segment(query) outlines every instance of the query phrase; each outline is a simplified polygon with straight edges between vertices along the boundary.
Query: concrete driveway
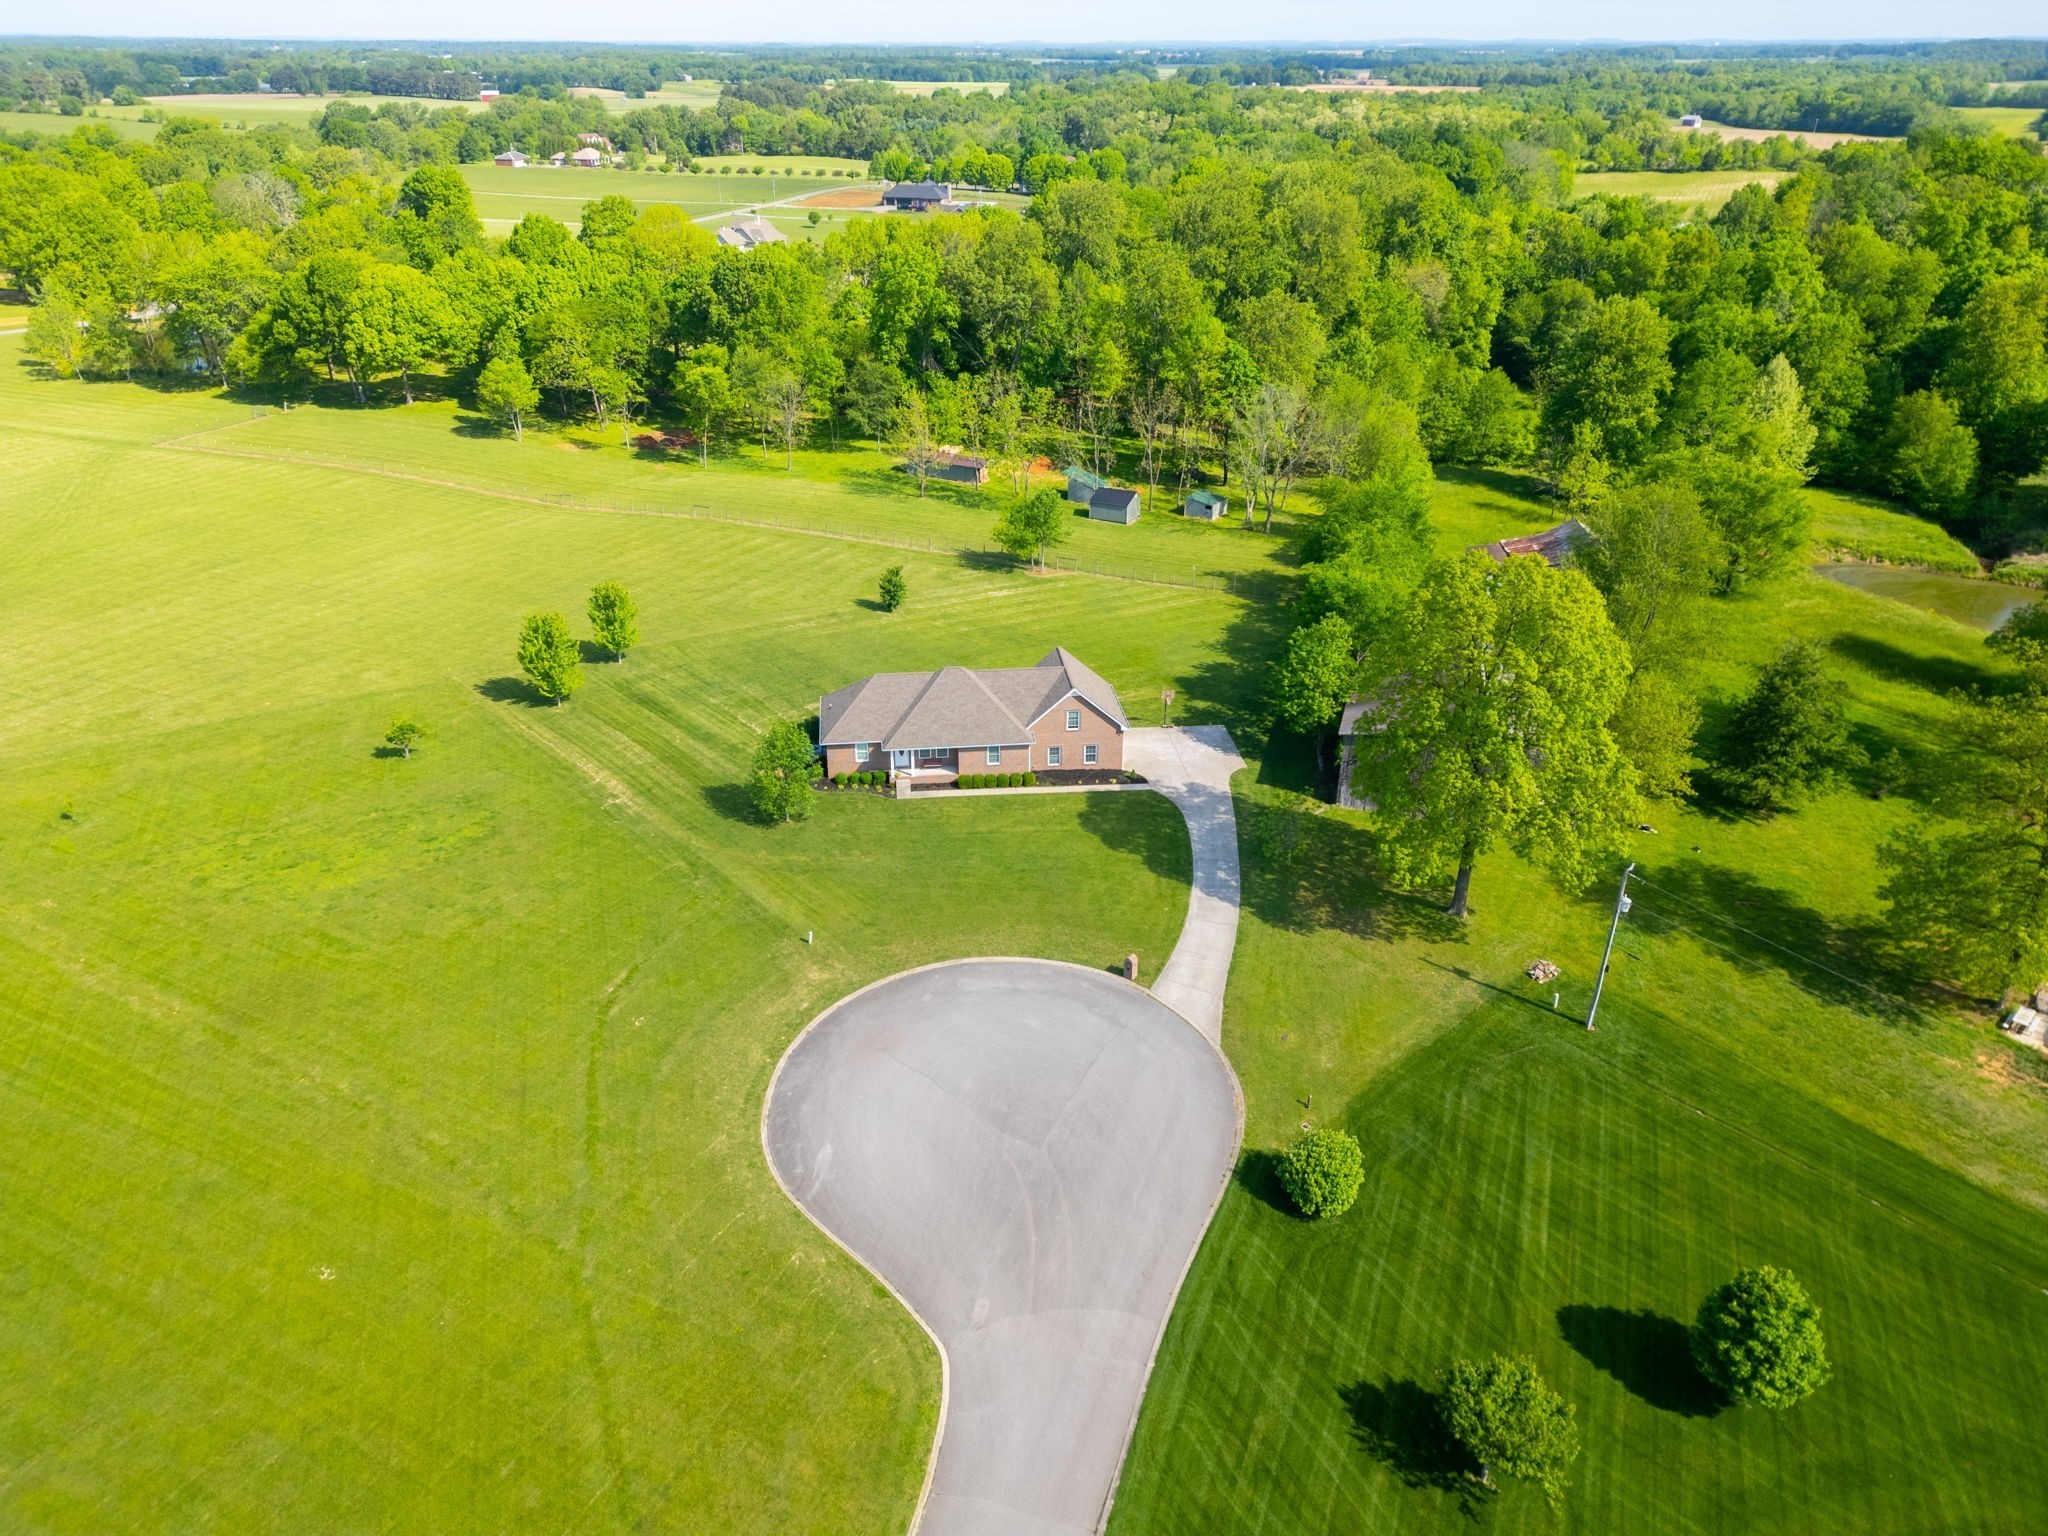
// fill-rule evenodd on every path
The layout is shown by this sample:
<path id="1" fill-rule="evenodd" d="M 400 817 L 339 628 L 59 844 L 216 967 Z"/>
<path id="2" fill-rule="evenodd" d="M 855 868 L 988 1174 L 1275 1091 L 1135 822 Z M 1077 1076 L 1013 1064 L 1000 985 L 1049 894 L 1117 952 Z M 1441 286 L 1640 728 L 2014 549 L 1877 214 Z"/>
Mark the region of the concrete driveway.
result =
<path id="1" fill-rule="evenodd" d="M 1219 725 L 1171 728 L 1134 728 L 1127 734 L 1125 761 L 1180 808 L 1188 827 L 1193 858 L 1193 881 L 1188 912 L 1180 938 L 1150 990 L 1220 1045 L 1224 994 L 1239 920 L 1241 885 L 1236 827 L 1230 786 L 1231 776 L 1245 766 L 1227 730 Z"/>
<path id="2" fill-rule="evenodd" d="M 922 1536 L 1091 1536 L 1101 1525 L 1171 1303 L 1233 1165 L 1242 1119 L 1235 1081 L 1218 1050 L 1154 996 L 1109 974 L 1041 960 L 962 961 L 901 974 L 850 996 L 813 1022 L 780 1063 L 764 1109 L 763 1140 L 774 1173 L 799 1206 L 897 1293 L 939 1344 L 946 1370 L 940 1433 L 915 1529 Z M 1213 975 L 1207 945 L 1182 982 L 1197 1002 L 1213 982 L 1220 1011 L 1221 973 Z"/>

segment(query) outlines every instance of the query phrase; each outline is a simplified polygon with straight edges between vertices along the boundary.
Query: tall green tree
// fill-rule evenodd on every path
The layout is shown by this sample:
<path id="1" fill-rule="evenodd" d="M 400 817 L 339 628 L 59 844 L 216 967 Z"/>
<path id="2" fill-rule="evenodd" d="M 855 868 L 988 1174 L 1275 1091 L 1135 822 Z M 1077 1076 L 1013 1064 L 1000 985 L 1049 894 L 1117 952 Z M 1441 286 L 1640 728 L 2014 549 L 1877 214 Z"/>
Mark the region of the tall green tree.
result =
<path id="1" fill-rule="evenodd" d="M 539 398 L 538 390 L 516 352 L 507 351 L 491 358 L 479 374 L 476 389 L 478 407 L 487 414 L 509 422 L 515 431 L 515 440 L 523 441 L 523 417 L 536 408 Z"/>
<path id="2" fill-rule="evenodd" d="M 778 721 L 767 730 L 758 748 L 752 766 L 752 798 L 757 812 L 764 820 L 779 823 L 808 817 L 814 800 L 812 783 L 817 771 L 814 747 L 801 725 L 794 722 Z"/>
<path id="3" fill-rule="evenodd" d="M 540 695 L 558 706 L 582 683 L 579 648 L 564 617 L 559 612 L 544 611 L 530 614 L 523 621 L 517 651 L 518 663 Z"/>
<path id="4" fill-rule="evenodd" d="M 1907 829 L 1880 846 L 1879 861 L 1892 941 L 1905 960 L 1930 979 L 1954 982 L 1991 997 L 2010 986 L 2032 987 L 2048 979 L 2048 690 L 2039 684 L 2024 692 L 1992 699 L 1957 701 L 1940 737 L 1942 749 L 1924 769 L 1929 807 L 1939 817 Z"/>
<path id="5" fill-rule="evenodd" d="M 1552 1505 L 1559 1503 L 1567 1484 L 1567 1471 L 1581 1450 L 1574 1408 L 1544 1382 L 1530 1358 L 1495 1354 L 1482 1361 L 1458 1360 L 1444 1370 L 1438 1383 L 1445 1426 L 1480 1466 L 1481 1480 L 1491 1487 L 1494 1472 L 1535 1483 Z"/>
<path id="6" fill-rule="evenodd" d="M 1354 788 L 1378 804 L 1377 829 L 1387 869 L 1406 883 L 1424 883 L 1455 875 L 1450 912 L 1467 915 L 1472 868 L 1481 854 L 1502 841 L 1573 887 L 1585 884 L 1603 867 L 1637 803 L 1637 775 L 1620 751 L 1611 728 L 1628 682 L 1628 653 L 1593 585 L 1580 572 L 1553 570 L 1535 556 L 1516 557 L 1499 566 L 1480 553 L 1435 564 L 1414 595 L 1405 618 L 1369 653 L 1359 692 L 1375 702 L 1371 730 L 1360 736 Z"/>
<path id="7" fill-rule="evenodd" d="M 1689 485 L 1652 481 L 1609 494 L 1588 516 L 1593 536 L 1574 552 L 1575 561 L 1602 593 L 1615 626 L 1628 645 L 1638 667 L 1663 664 L 1685 643 L 1724 563 L 1720 538 Z"/>
<path id="8" fill-rule="evenodd" d="M 595 642 L 612 652 L 614 659 L 621 661 L 637 641 L 637 607 L 626 589 L 617 582 L 606 581 L 593 588 L 588 601 L 588 614 Z"/>
<path id="9" fill-rule="evenodd" d="M 1887 490 L 1914 509 L 1952 520 L 1966 511 L 1975 490 L 1978 466 L 1977 438 L 1944 397 L 1932 391 L 1907 394 L 1896 402 L 1886 431 L 1875 450 Z"/>
<path id="10" fill-rule="evenodd" d="M 1274 704 L 1281 719 L 1292 729 L 1305 734 L 1321 731 L 1336 723 L 1350 697 L 1358 673 L 1351 626 L 1342 616 L 1331 612 L 1310 623 L 1299 626 L 1290 635 L 1274 679 Z"/>

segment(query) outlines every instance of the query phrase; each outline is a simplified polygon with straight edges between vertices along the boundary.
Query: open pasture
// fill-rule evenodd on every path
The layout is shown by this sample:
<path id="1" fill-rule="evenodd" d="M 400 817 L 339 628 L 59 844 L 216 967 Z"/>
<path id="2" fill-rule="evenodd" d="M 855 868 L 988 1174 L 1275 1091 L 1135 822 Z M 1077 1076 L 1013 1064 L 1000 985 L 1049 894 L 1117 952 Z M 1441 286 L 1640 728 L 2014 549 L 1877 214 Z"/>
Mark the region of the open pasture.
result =
<path id="1" fill-rule="evenodd" d="M 954 91 L 962 94 L 983 93 L 996 96 L 1007 94 L 1010 83 L 1006 81 L 951 81 L 941 82 L 892 80 L 883 82 L 900 94 L 915 96 L 930 96 L 942 90 Z"/>
<path id="2" fill-rule="evenodd" d="M 1188 714 L 1242 709 L 1231 600 L 1206 593 L 986 569 L 844 541 L 537 506 L 353 472 L 154 448 L 155 439 L 236 421 L 242 408 L 207 395 L 40 381 L 0 342 L 0 528 L 16 557 L 0 568 L 9 645 L 30 636 L 45 663 L 11 671 L 0 750 L 0 1177 L 11 1233 L 0 1300 L 0 1527 L 58 1532 L 319 1529 L 873 1530 L 906 1525 L 937 1413 L 938 1365 L 912 1321 L 781 1197 L 761 1157 L 757 1121 L 770 1068 L 800 1026 L 834 998 L 912 964 L 977 953 L 1039 954 L 1095 966 L 1164 953 L 1184 910 L 1188 847 L 1176 812 L 1147 794 L 900 806 L 871 795 L 824 796 L 812 823 L 772 830 L 750 820 L 739 785 L 758 728 L 875 667 L 1029 662 L 1057 641 L 1092 657 L 1135 700 L 1176 685 Z M 605 577 L 630 584 L 644 642 L 623 665 L 597 665 L 566 709 L 539 708 L 508 674 L 520 614 L 580 602 Z M 865 605 L 883 564 L 907 563 L 913 602 L 896 616 Z M 384 725 L 406 712 L 430 732 L 410 762 L 379 751 Z"/>
<path id="3" fill-rule="evenodd" d="M 1707 120 L 1694 129 L 1683 128 L 1674 119 L 1670 124 L 1671 131 L 1707 133 L 1724 139 L 1762 142 L 1775 137 L 1799 139 L 1816 151 L 1826 150 L 1848 142 L 1894 142 L 1886 136 L 1778 128 L 1747 128 Z"/>
<path id="4" fill-rule="evenodd" d="M 2010 137 L 2039 137 L 2036 125 L 2044 115 L 2041 108 L 2002 106 L 1991 106 L 1958 108 L 1954 110 L 1967 122 Z"/>
<path id="5" fill-rule="evenodd" d="M 1718 210 L 1737 190 L 1748 185 L 1775 186 L 1786 173 L 1769 170 L 1719 170 L 1683 172 L 1605 172 L 1579 173 L 1573 180 L 1574 193 L 1584 196 L 1597 194 L 1624 197 L 1649 197 L 1657 201 L 1684 204 L 1708 213 Z"/>

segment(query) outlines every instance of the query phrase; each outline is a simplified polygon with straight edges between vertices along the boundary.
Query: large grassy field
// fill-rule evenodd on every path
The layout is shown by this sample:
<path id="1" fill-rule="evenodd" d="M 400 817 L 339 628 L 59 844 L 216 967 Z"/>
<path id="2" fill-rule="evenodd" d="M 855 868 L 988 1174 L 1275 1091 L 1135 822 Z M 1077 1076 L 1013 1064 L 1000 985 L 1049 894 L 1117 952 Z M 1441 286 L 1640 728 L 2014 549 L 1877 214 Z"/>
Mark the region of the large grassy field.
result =
<path id="1" fill-rule="evenodd" d="M 543 213 L 576 227 L 584 204 L 605 196 L 626 196 L 641 208 L 664 204 L 680 207 L 692 217 L 711 220 L 721 212 L 849 184 L 842 178 L 830 177 L 804 167 L 804 173 L 694 172 L 627 171 L 622 169 L 537 166 L 514 168 L 472 163 L 459 168 L 473 191 L 479 216 L 492 233 L 504 234 L 528 213 Z M 742 163 L 771 165 L 765 158 Z"/>
<path id="2" fill-rule="evenodd" d="M 1578 1408 L 1586 1449 L 1560 1517 L 1525 1489 L 1498 1498 L 1485 1523 L 1501 1530 L 1712 1532 L 1997 1532 L 2027 1527 L 2048 1500 L 2048 1470 L 2009 1448 L 2028 1439 L 2048 1367 L 2048 1062 L 2004 1043 L 1984 1015 L 1897 1000 L 1877 942 L 1875 845 L 1914 814 L 1911 795 L 1878 801 L 1851 784 L 1799 814 L 1760 820 L 1717 809 L 1656 811 L 1629 851 L 1642 867 L 1596 1035 L 1580 1029 L 1613 897 L 1612 883 L 1574 901 L 1507 856 L 1482 862 L 1468 928 L 1376 882 L 1362 818 L 1309 800 L 1303 748 L 1280 741 L 1240 786 L 1248 904 L 1229 996 L 1224 1041 L 1246 1089 L 1248 1159 L 1200 1254 L 1170 1329 L 1123 1481 L 1113 1533 L 1423 1531 L 1468 1529 L 1469 1487 L 1429 1426 L 1427 1391 L 1448 1359 L 1497 1349 L 1528 1353 Z M 1975 631 L 1806 576 L 1722 606 L 1697 664 L 1710 730 L 1757 667 L 1789 635 L 1821 642 L 1862 746 L 1922 763 L 1944 750 L 1941 689 L 2009 681 Z M 1688 1364 L 1682 1328 L 1705 1291 L 1741 1263 L 1790 1265 L 1822 1305 L 1837 1374 L 1815 1399 L 1784 1415 L 1718 1409 Z M 1260 1156 L 1308 1122 L 1348 1125 L 1367 1148 L 1367 1191 L 1352 1213 L 1318 1227 L 1286 1214 Z M 1446 546 L 1553 520 L 1541 506 L 1516 512 L 1513 476 L 1450 476 L 1437 508 Z M 1540 988 L 1522 974 L 1539 957 L 1562 965 L 1561 982 Z"/>
<path id="3" fill-rule="evenodd" d="M 2038 137 L 2034 127 L 2043 115 L 2042 109 L 2033 107 L 1987 106 L 1955 109 L 1962 118 L 1969 122 L 2011 137 Z"/>
<path id="4" fill-rule="evenodd" d="M 1658 201 L 1681 203 L 1710 213 L 1722 207 L 1737 190 L 1747 185 L 1775 186 L 1785 173 L 1769 170 L 1605 172 L 1579 173 L 1574 179 L 1574 192 L 1582 196 L 1598 194 L 1625 197 L 1649 197 Z"/>
<path id="5" fill-rule="evenodd" d="M 629 510 L 714 512 L 726 516 L 801 525 L 814 530 L 994 554 L 990 533 L 1012 488 L 1007 469 L 979 488 L 932 481 L 923 500 L 913 495 L 895 457 L 864 442 L 798 449 L 793 473 L 778 446 L 764 453 L 752 441 L 723 446 L 704 468 L 691 453 L 643 453 L 623 445 L 618 427 L 529 430 L 521 443 L 451 400 L 423 400 L 412 407 L 353 408 L 335 391 L 322 391 L 326 405 L 256 416 L 230 408 L 224 424 L 180 444 L 187 452 L 366 467 L 446 484 L 525 496 L 575 497 L 593 505 Z M 1240 519 L 1208 524 L 1158 510 L 1130 526 L 1097 523 L 1077 514 L 1058 558 L 1135 577 L 1197 583 L 1221 576 L 1273 576 L 1289 569 L 1286 539 L 1243 530 Z M 1033 486 L 1064 482 L 1040 472 Z"/>
<path id="6" fill-rule="evenodd" d="M 1175 685 L 1188 715 L 1235 718 L 1244 703 L 1235 603 L 1212 594 L 1071 577 L 1046 579 L 816 537 L 566 511 L 368 475 L 154 449 L 153 439 L 241 416 L 211 397 L 36 380 L 0 339 L 0 612 L 0 1124 L 0 1195 L 9 1219 L 0 1277 L 0 1529 L 49 1532 L 241 1530 L 888 1530 L 907 1523 L 936 1414 L 937 1365 L 917 1328 L 778 1194 L 760 1155 L 756 1119 L 772 1062 L 808 1017 L 849 989 L 914 963 L 983 952 L 1043 954 L 1096 965 L 1165 950 L 1183 915 L 1187 843 L 1171 808 L 1147 795 L 904 807 L 872 796 L 827 797 L 811 824 L 770 830 L 747 819 L 738 787 L 757 728 L 872 667 L 1029 661 L 1059 642 L 1094 660 L 1135 699 Z M 636 591 L 645 644 L 559 710 L 539 708 L 507 677 L 519 615 L 549 605 L 575 613 L 591 583 L 611 576 Z M 908 561 L 913 601 L 895 617 L 866 606 L 879 568 Z M 411 762 L 377 754 L 383 727 L 408 712 L 432 733 Z"/>
<path id="7" fill-rule="evenodd" d="M 1793 816 L 1659 808 L 1629 850 L 1642 866 L 1597 1035 L 1579 1029 L 1613 888 L 1570 897 L 1507 855 L 1482 862 L 1469 926 L 1379 884 L 1363 819 L 1318 801 L 1309 747 L 1265 732 L 1258 694 L 1285 610 L 1166 585 L 1022 573 L 967 546 L 993 522 L 1000 487 L 916 496 L 871 448 L 654 460 L 593 429 L 534 431 L 518 445 L 449 402 L 253 413 L 210 392 L 40 380 L 0 337 L 0 613 L 0 1193 L 11 1218 L 0 1299 L 0 1529 L 900 1530 L 929 1448 L 937 1372 L 921 1333 L 778 1197 L 760 1159 L 756 1118 L 772 1061 L 808 1016 L 858 984 L 919 961 L 994 950 L 1104 963 L 1165 950 L 1181 916 L 1187 845 L 1168 809 L 1145 795 L 915 806 L 837 795 L 804 827 L 749 822 L 736 788 L 755 729 L 873 667 L 1027 660 L 1058 641 L 1104 670 L 1143 721 L 1172 685 L 1177 718 L 1229 723 L 1253 763 L 1238 782 L 1246 903 L 1224 1037 L 1246 1093 L 1248 1156 L 1188 1279 L 1121 1484 L 1115 1533 L 1462 1529 L 1464 1484 L 1419 1422 L 1423 1388 L 1454 1354 L 1525 1350 L 1578 1406 L 1587 1448 L 1560 1516 L 1511 1489 L 1483 1517 L 1500 1530 L 1921 1533 L 2028 1529 L 2048 1495 L 2031 1443 L 2048 1367 L 2048 1065 L 2005 1044 L 1981 1014 L 1898 999 L 1876 942 L 1875 846 L 1916 807 L 1848 784 Z M 2011 681 L 1974 632 L 1903 605 L 1804 576 L 1721 605 L 1696 651 L 1709 728 L 1786 637 L 1820 641 L 1864 748 L 1922 764 L 1944 750 L 1942 690 Z M 1824 1307 L 1836 1379 L 1792 1413 L 1716 1411 L 1686 1367 L 1679 1328 L 1708 1286 L 1754 1260 L 1790 1264 Z M 613 576 L 639 596 L 646 644 L 555 711 L 507 678 L 516 620 Z M 1285 577 L 1283 540 L 1150 515 L 1131 529 L 1076 523 L 1086 560 Z M 1317 1227 L 1281 1211 L 1262 1156 L 1306 1122 L 1350 1125 L 1371 1172 L 1357 1209 Z M 1555 522 L 1522 475 L 1444 473 L 1433 512 L 1445 549 Z M 434 733 L 410 763 L 375 754 L 384 724 L 408 711 Z M 698 506 L 836 532 L 836 537 L 641 514 Z M 908 563 L 913 602 L 891 617 L 866 604 L 882 565 Z M 1881 509 L 1843 503 L 1821 521 L 1905 539 Z M 1554 988 L 1521 976 L 1539 956 L 1564 967 Z"/>

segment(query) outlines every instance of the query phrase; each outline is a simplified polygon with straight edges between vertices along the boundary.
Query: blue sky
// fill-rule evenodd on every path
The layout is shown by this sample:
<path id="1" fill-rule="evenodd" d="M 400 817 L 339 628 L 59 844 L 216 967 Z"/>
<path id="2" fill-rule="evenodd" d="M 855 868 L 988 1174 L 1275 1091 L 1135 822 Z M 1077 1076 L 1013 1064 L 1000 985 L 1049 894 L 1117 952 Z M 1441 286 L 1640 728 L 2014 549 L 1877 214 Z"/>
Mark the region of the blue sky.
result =
<path id="1" fill-rule="evenodd" d="M 1636 0 L 1435 0 L 1428 4 L 1379 5 L 1353 0 L 1191 0 L 1041 0 L 1015 7 L 965 6 L 958 0 L 763 0 L 709 5 L 660 0 L 612 0 L 590 7 L 549 0 L 351 0 L 343 6 L 281 6 L 274 0 L 74 0 L 29 11 L 27 0 L 0 3 L 0 34 L 22 29 L 69 35 L 177 37 L 310 37 L 678 42 L 1001 42 L 1027 38 L 1057 42 L 1499 39 L 1687 40 L 1711 37 L 1752 40 L 2005 36 L 2048 32 L 2048 7 L 2030 0 L 1717 0 L 1710 6 L 1656 6 Z"/>

